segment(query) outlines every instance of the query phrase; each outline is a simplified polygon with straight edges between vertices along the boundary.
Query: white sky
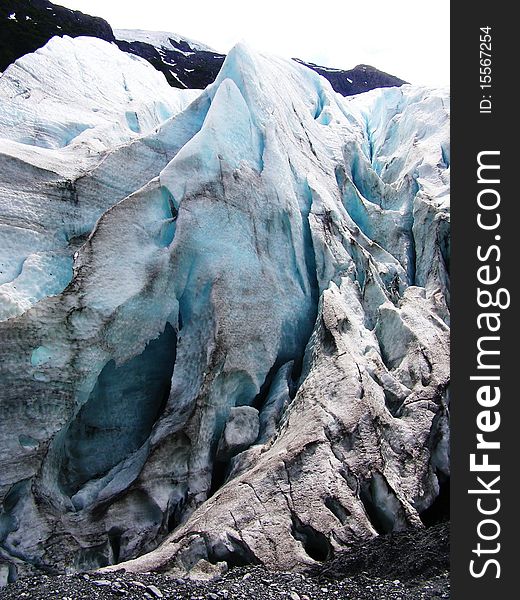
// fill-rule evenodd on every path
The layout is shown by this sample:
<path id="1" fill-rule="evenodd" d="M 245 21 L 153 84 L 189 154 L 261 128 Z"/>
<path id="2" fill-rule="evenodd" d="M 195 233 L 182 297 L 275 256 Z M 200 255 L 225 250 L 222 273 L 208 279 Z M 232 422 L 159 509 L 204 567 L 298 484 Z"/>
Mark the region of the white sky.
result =
<path id="1" fill-rule="evenodd" d="M 326 66 L 347 69 L 361 63 L 369 64 L 416 84 L 431 85 L 449 85 L 449 48 L 450 0 L 315 0 L 180 0 L 54 0 L 55 3 L 105 18 L 114 28 L 143 29 L 174 32 L 204 43 L 225 54 L 237 41 L 245 41 L 258 50 L 288 57 L 295 57 Z"/>

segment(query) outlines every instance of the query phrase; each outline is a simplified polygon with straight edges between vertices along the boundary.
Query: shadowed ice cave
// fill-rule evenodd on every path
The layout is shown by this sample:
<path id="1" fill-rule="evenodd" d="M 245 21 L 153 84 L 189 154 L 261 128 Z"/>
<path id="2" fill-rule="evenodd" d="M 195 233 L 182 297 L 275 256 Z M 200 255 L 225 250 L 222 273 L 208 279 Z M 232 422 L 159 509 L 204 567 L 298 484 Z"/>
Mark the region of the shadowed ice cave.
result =
<path id="1" fill-rule="evenodd" d="M 164 406 L 169 394 L 176 352 L 176 333 L 168 323 L 163 333 L 147 345 L 143 353 L 118 367 L 113 360 L 107 363 L 101 372 L 88 400 L 68 429 L 63 446 L 63 465 L 60 475 L 60 484 L 65 493 L 72 496 L 87 482 L 104 474 L 135 451 L 145 442 Z"/>

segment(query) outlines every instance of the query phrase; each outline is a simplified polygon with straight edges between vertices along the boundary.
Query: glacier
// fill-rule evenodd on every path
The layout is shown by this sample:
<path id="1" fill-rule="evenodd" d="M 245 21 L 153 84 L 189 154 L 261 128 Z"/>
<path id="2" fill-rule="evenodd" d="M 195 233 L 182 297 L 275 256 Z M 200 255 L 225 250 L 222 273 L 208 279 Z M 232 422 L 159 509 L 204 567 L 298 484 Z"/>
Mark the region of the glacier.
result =
<path id="1" fill-rule="evenodd" d="M 261 54 L 240 43 L 230 51 L 215 82 L 203 90 L 174 90 L 152 66 L 99 39 L 63 37 L 13 63 L 0 77 L 0 496 L 0 563 L 8 566 L 10 579 L 32 570 L 71 571 L 117 566 L 136 571 L 159 569 L 188 575 L 204 564 L 215 569 L 249 563 L 302 571 L 357 541 L 409 527 L 424 527 L 449 483 L 449 91 L 410 86 L 380 89 L 345 98 L 335 93 L 326 79 L 297 62 Z"/>

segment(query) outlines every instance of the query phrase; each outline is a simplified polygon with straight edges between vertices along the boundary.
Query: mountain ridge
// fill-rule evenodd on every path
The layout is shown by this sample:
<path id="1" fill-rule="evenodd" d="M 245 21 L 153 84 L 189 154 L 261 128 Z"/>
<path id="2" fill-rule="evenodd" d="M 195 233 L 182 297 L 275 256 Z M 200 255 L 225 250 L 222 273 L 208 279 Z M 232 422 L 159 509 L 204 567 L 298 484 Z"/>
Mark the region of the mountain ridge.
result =
<path id="1" fill-rule="evenodd" d="M 46 0 L 5 0 L 0 7 L 0 28 L 2 32 L 0 39 L 0 73 L 18 58 L 43 46 L 51 37 L 67 35 L 74 37 L 87 35 L 117 44 L 120 49 L 145 59 L 164 75 L 171 86 L 181 88 L 202 89 L 214 81 L 225 59 L 225 55 L 214 51 L 205 45 L 170 32 L 145 32 L 141 30 L 114 30 L 106 20 L 54 4 Z M 367 65 L 359 65 L 349 70 L 344 70 L 321 66 L 298 59 L 294 59 L 327 78 L 336 92 L 345 96 L 359 93 L 382 87 L 401 86 L 406 81 Z M 153 44 L 143 38 L 143 32 L 153 39 L 159 33 L 163 33 L 171 43 L 169 49 L 166 43 Z"/>

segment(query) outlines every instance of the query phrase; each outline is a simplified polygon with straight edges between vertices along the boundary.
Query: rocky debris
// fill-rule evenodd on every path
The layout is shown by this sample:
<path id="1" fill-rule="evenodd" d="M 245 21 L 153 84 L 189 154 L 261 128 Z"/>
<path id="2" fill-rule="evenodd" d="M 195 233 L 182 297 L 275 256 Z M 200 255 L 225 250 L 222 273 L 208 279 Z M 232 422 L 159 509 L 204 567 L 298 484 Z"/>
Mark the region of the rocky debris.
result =
<path id="1" fill-rule="evenodd" d="M 29 600 L 47 600 L 51 598 L 81 600 L 107 600 L 121 598 L 148 600 L 160 599 L 203 600 L 328 600 L 336 598 L 343 600 L 444 600 L 449 598 L 449 523 L 443 523 L 427 529 L 416 529 L 401 533 L 379 536 L 370 542 L 356 546 L 305 574 L 269 571 L 260 566 L 235 568 L 228 572 L 221 572 L 208 579 L 194 580 L 176 578 L 166 574 L 152 573 L 130 574 L 121 570 L 110 573 L 87 573 L 64 576 L 35 576 L 22 579 L 0 590 L 0 598 L 7 600 L 22 598 Z"/>
<path id="2" fill-rule="evenodd" d="M 447 572 L 427 578 L 417 578 L 406 581 L 373 577 L 363 573 L 333 581 L 315 579 L 302 574 L 270 572 L 260 567 L 241 567 L 233 570 L 219 579 L 208 582 L 195 582 L 158 574 L 140 574 L 137 579 L 120 572 L 108 574 L 103 582 L 94 582 L 88 575 L 52 576 L 36 576 L 21 580 L 0 590 L 1 600 L 47 600 L 51 598 L 59 600 L 115 600 L 123 598 L 138 600 L 229 600 L 346 600 L 442 600 L 449 599 L 449 577 Z"/>
<path id="3" fill-rule="evenodd" d="M 447 573 L 428 578 L 406 581 L 372 578 L 362 574 L 335 581 L 318 581 L 300 574 L 270 572 L 258 567 L 236 569 L 217 581 L 207 582 L 192 582 L 158 574 L 140 574 L 138 580 L 129 580 L 125 574 L 118 573 L 109 575 L 106 586 L 97 586 L 84 575 L 29 577 L 0 590 L 0 599 L 5 600 L 119 600 L 123 598 L 130 600 L 155 600 L 160 597 L 166 600 L 332 600 L 449 600 L 449 578 Z M 150 592 L 151 587 L 162 595 L 157 596 Z"/>
<path id="4" fill-rule="evenodd" d="M 449 570 L 450 560 L 450 524 L 446 522 L 424 529 L 411 530 L 379 536 L 367 542 L 352 545 L 348 550 L 341 551 L 332 560 L 311 570 L 315 576 L 332 580 L 369 572 L 371 576 L 387 579 L 407 581 L 417 578 L 431 578 L 442 574 Z"/>

